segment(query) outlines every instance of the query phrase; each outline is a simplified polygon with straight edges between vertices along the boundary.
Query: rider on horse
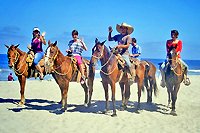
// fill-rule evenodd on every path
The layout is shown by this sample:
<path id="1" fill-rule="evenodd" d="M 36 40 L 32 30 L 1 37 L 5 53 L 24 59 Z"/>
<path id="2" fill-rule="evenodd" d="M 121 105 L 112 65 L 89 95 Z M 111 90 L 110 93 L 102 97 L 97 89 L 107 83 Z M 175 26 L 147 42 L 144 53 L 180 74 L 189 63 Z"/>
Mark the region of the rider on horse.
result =
<path id="1" fill-rule="evenodd" d="M 35 55 L 35 57 L 33 61 L 34 65 L 39 72 L 40 76 L 41 81 L 42 80 L 44 76 L 42 72 L 41 66 L 39 65 L 39 61 L 43 58 L 44 54 L 42 47 L 42 44 L 46 45 L 46 41 L 44 35 L 45 37 L 45 32 L 42 33 L 42 35 L 40 35 L 40 29 L 37 27 L 36 26 L 33 30 L 33 36 L 31 44 L 31 48 L 33 51 Z"/>
<path id="2" fill-rule="evenodd" d="M 129 52 L 128 49 L 132 41 L 130 35 L 133 32 L 134 28 L 132 26 L 125 23 L 120 24 L 122 25 L 117 24 L 116 26 L 116 30 L 121 34 L 118 34 L 112 37 L 111 34 L 113 30 L 112 31 L 112 27 L 109 27 L 109 31 L 108 40 L 111 41 L 117 41 L 118 43 L 119 44 L 115 47 L 118 49 L 121 49 L 121 52 L 119 53 L 125 61 L 127 66 L 128 66 L 129 70 L 130 75 L 129 73 L 128 75 L 129 79 L 133 81 L 135 80 L 135 77 L 134 66 L 131 64 L 129 56 Z"/>
<path id="3" fill-rule="evenodd" d="M 136 38 L 132 38 L 132 44 L 131 42 L 132 46 L 132 54 L 129 55 L 133 58 L 138 58 L 136 59 L 140 60 L 140 56 L 142 51 L 141 48 L 137 43 L 137 42 Z"/>
<path id="4" fill-rule="evenodd" d="M 86 45 L 83 40 L 79 39 L 78 36 L 78 32 L 77 30 L 73 30 L 72 32 L 72 36 L 73 40 L 69 41 L 68 47 L 69 45 L 69 50 L 66 51 L 68 52 L 72 52 L 73 56 L 77 59 L 77 63 L 80 71 L 81 73 L 81 84 L 84 84 L 85 80 L 86 76 L 85 78 L 84 71 L 84 64 L 82 62 L 82 56 L 81 56 L 83 49 L 86 51 L 87 51 L 87 49 Z"/>
<path id="5" fill-rule="evenodd" d="M 185 71 L 184 76 L 184 83 L 185 85 L 189 85 L 190 83 L 189 78 L 187 76 L 188 65 L 182 60 L 180 54 L 182 50 L 182 41 L 177 39 L 179 34 L 180 33 L 176 30 L 172 30 L 171 33 L 171 38 L 173 39 L 167 40 L 166 44 L 167 56 L 168 59 L 168 56 L 171 51 L 172 47 L 175 47 L 176 49 L 176 51 L 178 55 L 178 57 L 182 65 L 182 71 L 186 70 Z M 165 75 L 166 61 L 164 62 L 160 65 L 160 69 L 162 77 L 161 83 L 160 85 L 164 88 L 166 83 L 165 82 Z"/>

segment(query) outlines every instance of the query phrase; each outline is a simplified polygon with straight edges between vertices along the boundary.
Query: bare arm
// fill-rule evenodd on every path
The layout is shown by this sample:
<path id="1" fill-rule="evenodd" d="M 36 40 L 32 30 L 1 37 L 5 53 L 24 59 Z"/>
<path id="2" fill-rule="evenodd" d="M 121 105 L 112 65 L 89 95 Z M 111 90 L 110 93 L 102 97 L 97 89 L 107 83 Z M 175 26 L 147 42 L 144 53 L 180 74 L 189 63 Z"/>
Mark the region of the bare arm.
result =
<path id="1" fill-rule="evenodd" d="M 40 37 L 41 40 L 44 45 L 46 45 L 45 34 L 47 33 L 45 32 L 44 31 Z"/>

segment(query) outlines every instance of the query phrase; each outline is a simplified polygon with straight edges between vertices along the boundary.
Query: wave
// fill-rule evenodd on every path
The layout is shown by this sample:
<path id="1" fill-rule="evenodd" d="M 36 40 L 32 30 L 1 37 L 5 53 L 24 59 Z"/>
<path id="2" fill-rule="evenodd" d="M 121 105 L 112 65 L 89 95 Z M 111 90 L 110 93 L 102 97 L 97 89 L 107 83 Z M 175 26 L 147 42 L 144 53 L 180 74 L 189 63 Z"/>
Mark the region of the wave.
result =
<path id="1" fill-rule="evenodd" d="M 195 72 L 199 73 L 200 71 L 200 70 L 187 70 L 190 72 Z"/>
<path id="2" fill-rule="evenodd" d="M 10 69 L 0 69 L 0 72 L 9 72 L 13 70 Z"/>

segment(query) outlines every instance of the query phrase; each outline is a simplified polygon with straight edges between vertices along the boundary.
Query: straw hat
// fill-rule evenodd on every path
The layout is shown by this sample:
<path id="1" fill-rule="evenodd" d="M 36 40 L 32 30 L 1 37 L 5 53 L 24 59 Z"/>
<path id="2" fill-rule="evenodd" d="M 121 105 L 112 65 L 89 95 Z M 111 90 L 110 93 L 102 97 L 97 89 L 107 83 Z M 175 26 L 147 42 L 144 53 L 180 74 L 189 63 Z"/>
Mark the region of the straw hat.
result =
<path id="1" fill-rule="evenodd" d="M 131 34 L 134 30 L 134 29 L 131 25 L 127 25 L 129 24 L 123 22 L 121 25 L 117 24 L 116 26 L 116 30 L 120 33 L 121 33 L 121 31 L 120 27 L 124 26 L 122 27 L 127 27 L 128 31 L 127 29 L 128 34 Z"/>

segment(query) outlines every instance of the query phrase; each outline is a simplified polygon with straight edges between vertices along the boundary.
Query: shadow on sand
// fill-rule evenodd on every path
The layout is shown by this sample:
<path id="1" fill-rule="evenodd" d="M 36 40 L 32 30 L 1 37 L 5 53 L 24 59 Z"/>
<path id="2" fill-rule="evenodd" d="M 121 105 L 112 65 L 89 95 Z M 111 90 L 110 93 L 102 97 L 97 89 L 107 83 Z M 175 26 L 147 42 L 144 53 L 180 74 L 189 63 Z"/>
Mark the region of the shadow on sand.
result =
<path id="1" fill-rule="evenodd" d="M 18 107 L 12 108 L 8 108 L 8 110 L 10 110 L 14 112 L 20 112 L 24 110 L 40 110 L 47 111 L 49 112 L 57 115 L 62 114 L 66 111 L 62 109 L 61 108 L 61 104 L 58 103 L 58 102 L 41 99 L 26 99 L 26 101 L 25 105 L 19 107 L 17 103 L 20 101 L 16 99 L 12 99 L 0 98 L 0 103 L 6 104 L 9 103 L 14 104 Z M 129 101 L 128 106 L 124 111 L 125 111 L 138 114 L 143 110 L 151 112 L 157 112 L 163 114 L 169 114 L 169 108 L 167 108 L 167 106 L 162 104 L 152 103 L 141 102 L 140 105 L 140 109 L 137 108 L 138 103 L 136 102 L 130 102 Z M 91 105 L 90 107 L 86 107 L 83 105 L 72 104 L 68 104 L 67 111 L 68 112 L 74 112 L 87 113 L 100 114 L 104 114 L 105 106 L 105 101 L 99 100 L 93 100 Z M 116 106 L 119 111 L 121 111 L 121 101 L 116 101 Z M 112 104 L 110 101 L 110 110 L 112 110 Z"/>

